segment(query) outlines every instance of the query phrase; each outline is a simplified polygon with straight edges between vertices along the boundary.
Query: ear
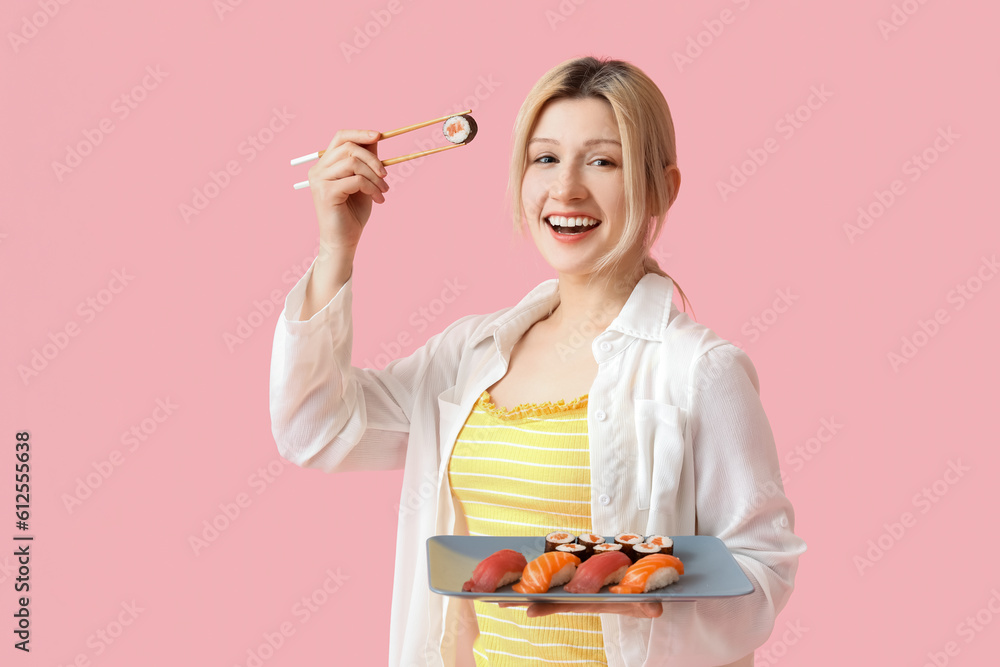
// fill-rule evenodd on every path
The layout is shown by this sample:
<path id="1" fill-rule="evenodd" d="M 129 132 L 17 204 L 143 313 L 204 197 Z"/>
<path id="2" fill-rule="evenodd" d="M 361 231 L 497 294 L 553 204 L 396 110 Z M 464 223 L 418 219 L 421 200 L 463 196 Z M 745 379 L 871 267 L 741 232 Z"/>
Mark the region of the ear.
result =
<path id="1" fill-rule="evenodd" d="M 665 170 L 665 176 L 671 196 L 667 206 L 668 209 L 675 201 L 679 192 L 681 181 L 681 176 L 679 168 L 675 165 L 668 165 Z"/>

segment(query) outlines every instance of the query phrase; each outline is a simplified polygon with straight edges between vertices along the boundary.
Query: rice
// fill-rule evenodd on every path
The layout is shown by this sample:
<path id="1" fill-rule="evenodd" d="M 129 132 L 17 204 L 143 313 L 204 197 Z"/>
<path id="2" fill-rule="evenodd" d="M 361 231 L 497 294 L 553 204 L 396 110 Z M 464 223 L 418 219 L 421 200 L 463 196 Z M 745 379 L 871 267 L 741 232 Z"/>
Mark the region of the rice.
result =
<path id="1" fill-rule="evenodd" d="M 443 133 L 447 140 L 452 143 L 457 144 L 469 143 L 474 137 L 477 131 L 477 126 L 474 120 L 471 116 L 463 115 L 451 116 L 446 120 L 443 126 Z"/>
<path id="2" fill-rule="evenodd" d="M 498 589 L 504 586 L 515 583 L 520 580 L 522 576 L 522 572 L 516 571 L 512 571 L 505 574 L 498 582 L 496 588 Z"/>
<path id="3" fill-rule="evenodd" d="M 577 567 L 577 563 L 569 563 L 562 568 L 552 576 L 549 586 L 552 587 L 564 585 L 570 581 L 575 573 Z"/>
<path id="4" fill-rule="evenodd" d="M 679 580 L 679 574 L 675 568 L 670 566 L 656 569 L 647 579 L 644 592 L 649 592 L 669 585 Z"/>

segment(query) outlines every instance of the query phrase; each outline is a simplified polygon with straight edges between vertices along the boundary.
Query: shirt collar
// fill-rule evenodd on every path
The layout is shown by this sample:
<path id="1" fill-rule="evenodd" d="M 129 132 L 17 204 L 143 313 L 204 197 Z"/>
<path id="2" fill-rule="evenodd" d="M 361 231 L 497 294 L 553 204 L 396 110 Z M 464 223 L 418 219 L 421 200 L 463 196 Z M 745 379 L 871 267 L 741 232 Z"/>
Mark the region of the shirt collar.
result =
<path id="1" fill-rule="evenodd" d="M 607 328 L 635 337 L 654 341 L 661 340 L 670 318 L 672 309 L 673 283 L 671 279 L 654 273 L 646 273 L 636 285 L 619 314 Z M 558 279 L 550 279 L 538 285 L 520 300 L 518 304 L 509 309 L 483 330 L 472 343 L 477 344 L 490 337 L 494 338 L 501 353 L 506 356 L 514 345 L 532 325 L 553 310 L 559 304 Z"/>

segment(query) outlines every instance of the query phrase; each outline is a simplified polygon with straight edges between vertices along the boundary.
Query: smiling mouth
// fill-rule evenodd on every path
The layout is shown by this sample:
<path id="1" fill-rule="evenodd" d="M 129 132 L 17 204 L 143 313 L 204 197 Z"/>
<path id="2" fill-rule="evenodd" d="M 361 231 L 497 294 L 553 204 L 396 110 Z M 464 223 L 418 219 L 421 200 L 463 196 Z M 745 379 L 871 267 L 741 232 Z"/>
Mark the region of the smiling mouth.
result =
<path id="1" fill-rule="evenodd" d="M 578 234 L 594 229 L 600 225 L 601 221 L 585 217 L 578 217 L 568 218 L 560 216 L 550 216 L 543 219 L 545 222 L 554 229 L 557 233 L 569 235 Z"/>

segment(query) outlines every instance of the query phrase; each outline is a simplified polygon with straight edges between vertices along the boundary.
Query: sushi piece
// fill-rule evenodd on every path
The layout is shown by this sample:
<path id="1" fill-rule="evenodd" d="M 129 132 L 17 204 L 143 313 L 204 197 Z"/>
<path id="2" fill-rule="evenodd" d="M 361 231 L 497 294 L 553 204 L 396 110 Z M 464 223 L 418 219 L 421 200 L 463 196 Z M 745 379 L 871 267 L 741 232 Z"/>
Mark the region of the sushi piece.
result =
<path id="1" fill-rule="evenodd" d="M 586 534 L 584 535 L 580 535 L 578 539 L 578 543 L 584 545 L 586 548 L 583 558 L 586 560 L 594 554 L 594 547 L 600 544 L 605 544 L 605 537 L 593 534 Z"/>
<path id="2" fill-rule="evenodd" d="M 556 547 L 555 551 L 570 553 L 577 556 L 583 561 L 587 559 L 585 546 L 581 544 L 561 544 Z"/>
<path id="3" fill-rule="evenodd" d="M 660 553 L 671 555 L 673 555 L 673 542 L 670 537 L 658 535 L 651 535 L 646 538 L 645 542 L 649 544 L 655 544 L 663 547 Z"/>
<path id="4" fill-rule="evenodd" d="M 622 551 L 632 559 L 633 564 L 639 557 L 634 553 L 633 546 L 643 542 L 643 536 L 631 533 L 623 533 L 615 536 L 615 543 L 623 545 Z"/>
<path id="5" fill-rule="evenodd" d="M 613 551 L 618 551 L 623 552 L 623 547 L 621 544 L 601 543 L 603 544 L 598 544 L 593 547 L 594 555 L 606 552 Z"/>
<path id="6" fill-rule="evenodd" d="M 551 587 L 563 585 L 571 579 L 581 561 L 576 555 L 558 551 L 553 551 L 542 554 L 527 564 L 523 571 L 521 581 L 513 585 L 513 590 L 522 594 L 530 594 L 545 593 Z"/>
<path id="7" fill-rule="evenodd" d="M 459 115 L 448 118 L 445 122 L 443 128 L 443 134 L 449 142 L 456 144 L 466 144 L 471 142 L 475 136 L 478 130 L 475 120 L 469 115 Z"/>
<path id="8" fill-rule="evenodd" d="M 646 542 L 634 545 L 633 552 L 636 556 L 637 560 L 652 554 L 663 553 L 662 551 L 663 547 L 661 545 L 646 543 Z"/>
<path id="9" fill-rule="evenodd" d="M 524 555 L 511 549 L 503 549 L 491 555 L 479 563 L 472 574 L 472 578 L 463 584 L 463 591 L 482 593 L 486 592 L 491 593 L 501 587 L 517 581 L 521 578 L 523 571 L 527 565 L 527 560 Z"/>
<path id="10" fill-rule="evenodd" d="M 603 586 L 614 584 L 618 584 L 631 565 L 631 560 L 619 550 L 599 553 L 590 558 L 577 569 L 571 581 L 564 586 L 564 590 L 570 593 L 587 594 L 598 594 Z"/>
<path id="11" fill-rule="evenodd" d="M 663 554 L 653 554 L 641 558 L 628 569 L 619 584 L 610 588 L 610 593 L 626 594 L 646 593 L 664 587 L 677 581 L 684 572 L 683 563 L 674 556 Z"/>
<path id="12" fill-rule="evenodd" d="M 575 534 L 563 531 L 556 531 L 548 534 L 545 539 L 545 545 L 544 552 L 550 552 L 555 550 L 558 545 L 575 543 L 577 538 Z"/>

